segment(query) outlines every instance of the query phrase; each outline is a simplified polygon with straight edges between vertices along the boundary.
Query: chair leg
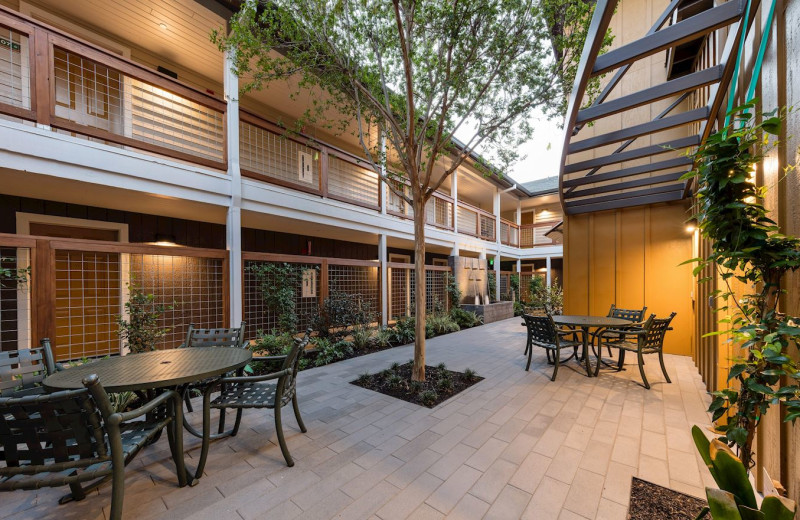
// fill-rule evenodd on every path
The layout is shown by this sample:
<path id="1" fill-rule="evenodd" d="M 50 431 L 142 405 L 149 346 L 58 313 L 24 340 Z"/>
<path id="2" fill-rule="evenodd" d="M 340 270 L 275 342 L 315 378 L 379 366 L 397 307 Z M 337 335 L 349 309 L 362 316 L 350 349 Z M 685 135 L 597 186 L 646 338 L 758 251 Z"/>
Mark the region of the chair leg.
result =
<path id="1" fill-rule="evenodd" d="M 623 368 L 625 357 L 625 353 L 626 351 L 624 349 L 620 348 L 619 350 L 618 348 L 619 354 L 619 358 L 617 366 L 617 371 L 621 371 Z"/>
<path id="2" fill-rule="evenodd" d="M 174 406 L 173 419 L 167 427 L 168 429 L 167 434 L 173 460 L 176 466 L 179 487 L 184 487 L 190 483 L 191 478 L 187 473 L 185 466 L 183 447 L 183 413 L 182 404 L 179 400 L 176 404 L 173 400 Z"/>
<path id="3" fill-rule="evenodd" d="M 659 350 L 658 354 L 659 356 L 659 360 L 663 374 L 667 382 L 667 383 L 671 383 L 671 381 L 666 370 L 663 357 L 663 352 Z"/>
<path id="4" fill-rule="evenodd" d="M 650 386 L 645 374 L 643 358 L 642 352 L 640 350 L 638 353 L 638 364 L 640 372 L 644 385 L 646 389 L 650 389 Z"/>
<path id="5" fill-rule="evenodd" d="M 58 501 L 62 504 L 72 500 L 77 501 L 83 500 L 86 496 L 84 489 L 80 483 L 74 483 L 69 485 L 71 494 Z"/>
<path id="6" fill-rule="evenodd" d="M 301 417 L 298 402 L 296 392 L 292 400 L 293 407 L 295 416 L 298 424 L 300 428 L 301 432 L 306 433 L 307 429 Z"/>
<path id="7" fill-rule="evenodd" d="M 532 354 L 532 348 L 527 351 L 527 355 L 528 357 L 526 366 L 525 370 L 528 372 L 531 364 Z"/>
<path id="8" fill-rule="evenodd" d="M 184 400 L 188 412 L 191 413 L 194 411 L 192 406 L 190 397 L 189 395 L 191 391 L 188 388 L 184 393 Z"/>
<path id="9" fill-rule="evenodd" d="M 240 427 L 243 410 L 244 409 L 241 408 L 237 409 L 237 413 L 235 421 L 234 426 L 231 431 L 230 435 L 232 436 L 236 436 Z"/>
<path id="10" fill-rule="evenodd" d="M 278 437 L 280 447 L 287 464 L 287 466 L 292 467 L 294 466 L 294 462 L 291 456 L 285 441 L 282 425 L 281 411 L 281 407 L 279 403 L 274 410 L 276 432 Z"/>
<path id="11" fill-rule="evenodd" d="M 556 349 L 554 353 L 554 366 L 553 375 L 552 373 L 551 381 L 555 381 L 558 371 L 560 364 L 560 348 L 556 348 Z"/>
<path id="12" fill-rule="evenodd" d="M 220 414 L 218 428 L 218 434 L 221 434 L 225 433 L 226 414 L 224 409 L 220 409 Z"/>
<path id="13" fill-rule="evenodd" d="M 112 446 L 112 494 L 109 520 L 121 520 L 122 518 L 124 495 L 124 476 L 125 466 L 122 451 L 122 445 L 121 440 L 118 436 L 116 439 L 111 440 Z"/>

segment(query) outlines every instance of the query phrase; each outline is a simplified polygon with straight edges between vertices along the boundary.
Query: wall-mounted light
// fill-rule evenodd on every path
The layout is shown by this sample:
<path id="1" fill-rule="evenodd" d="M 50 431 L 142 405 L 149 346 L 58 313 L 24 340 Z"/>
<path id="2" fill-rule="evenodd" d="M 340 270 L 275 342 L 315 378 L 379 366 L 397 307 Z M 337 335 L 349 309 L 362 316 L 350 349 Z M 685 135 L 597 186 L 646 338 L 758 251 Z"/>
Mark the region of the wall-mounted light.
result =
<path id="1" fill-rule="evenodd" d="M 693 233 L 697 230 L 698 224 L 697 219 L 695 218 L 690 218 L 686 223 L 685 229 L 687 233 Z"/>
<path id="2" fill-rule="evenodd" d="M 156 233 L 154 245 L 165 246 L 176 246 L 175 237 L 174 235 L 168 234 Z"/>
<path id="3" fill-rule="evenodd" d="M 167 30 L 168 28 L 167 24 L 163 22 L 162 22 L 157 25 L 163 30 Z"/>

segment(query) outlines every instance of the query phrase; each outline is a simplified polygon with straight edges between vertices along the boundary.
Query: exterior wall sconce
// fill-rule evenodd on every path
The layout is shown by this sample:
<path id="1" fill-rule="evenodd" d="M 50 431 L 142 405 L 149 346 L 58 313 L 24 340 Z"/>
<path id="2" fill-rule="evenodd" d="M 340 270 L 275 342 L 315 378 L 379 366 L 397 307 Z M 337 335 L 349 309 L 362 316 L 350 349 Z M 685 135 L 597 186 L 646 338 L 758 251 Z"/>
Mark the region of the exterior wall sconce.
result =
<path id="1" fill-rule="evenodd" d="M 174 235 L 168 234 L 157 233 L 155 236 L 155 240 L 154 244 L 161 246 L 176 246 L 175 237 Z"/>

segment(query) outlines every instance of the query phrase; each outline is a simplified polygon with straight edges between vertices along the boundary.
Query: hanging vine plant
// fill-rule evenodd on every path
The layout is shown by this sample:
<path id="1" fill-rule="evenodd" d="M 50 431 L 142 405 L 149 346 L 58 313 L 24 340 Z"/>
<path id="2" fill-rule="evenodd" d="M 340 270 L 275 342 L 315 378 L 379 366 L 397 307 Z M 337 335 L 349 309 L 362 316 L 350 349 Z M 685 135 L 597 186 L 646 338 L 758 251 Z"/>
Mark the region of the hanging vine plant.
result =
<path id="1" fill-rule="evenodd" d="M 727 415 L 728 424 L 719 426 L 725 441 L 737 448 L 746 469 L 753 465 L 752 446 L 757 426 L 771 406 L 783 404 L 784 420 L 794 422 L 800 415 L 800 373 L 792 355 L 797 353 L 800 336 L 800 319 L 781 313 L 778 306 L 782 280 L 785 274 L 800 268 L 800 238 L 781 234 L 762 202 L 766 188 L 757 186 L 751 177 L 753 169 L 776 144 L 786 113 L 785 109 L 764 114 L 759 123 L 750 113 L 755 107 L 755 100 L 731 110 L 729 126 L 710 136 L 694 154 L 696 169 L 683 177 L 697 180 L 695 211 L 700 232 L 711 244 L 711 255 L 688 261 L 699 263 L 694 270 L 695 276 L 711 265 L 725 288 L 714 291 L 716 310 L 722 317 L 720 330 L 713 335 L 727 335 L 740 350 L 730 369 L 728 382 L 737 381 L 739 385 L 713 393 L 713 400 L 709 409 L 715 421 Z M 746 289 L 734 291 L 735 280 Z"/>

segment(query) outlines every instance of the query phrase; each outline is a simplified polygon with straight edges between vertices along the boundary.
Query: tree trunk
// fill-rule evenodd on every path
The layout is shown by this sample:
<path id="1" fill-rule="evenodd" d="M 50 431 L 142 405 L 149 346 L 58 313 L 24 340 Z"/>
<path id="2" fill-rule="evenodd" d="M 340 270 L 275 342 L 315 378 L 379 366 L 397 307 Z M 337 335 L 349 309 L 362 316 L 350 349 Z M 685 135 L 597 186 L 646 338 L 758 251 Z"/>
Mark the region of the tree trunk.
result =
<path id="1" fill-rule="evenodd" d="M 414 360 L 412 375 L 412 381 L 425 381 L 425 363 L 426 299 L 425 242 L 425 202 L 420 194 L 414 194 L 413 198 L 415 245 L 415 337 Z"/>

